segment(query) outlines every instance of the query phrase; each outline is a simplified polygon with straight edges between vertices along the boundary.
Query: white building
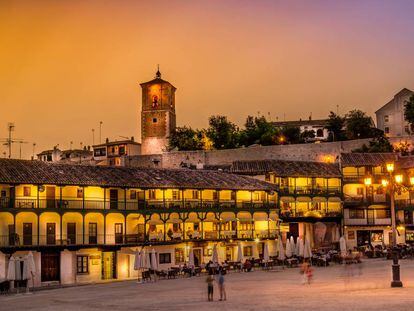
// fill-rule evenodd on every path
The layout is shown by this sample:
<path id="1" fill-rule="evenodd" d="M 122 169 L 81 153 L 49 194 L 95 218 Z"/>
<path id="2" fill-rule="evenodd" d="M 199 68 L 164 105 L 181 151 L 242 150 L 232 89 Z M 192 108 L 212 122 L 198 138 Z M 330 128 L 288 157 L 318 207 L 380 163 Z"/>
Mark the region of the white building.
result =
<path id="1" fill-rule="evenodd" d="M 385 134 L 389 137 L 398 137 L 410 135 L 414 132 L 414 128 L 410 128 L 409 123 L 405 119 L 404 114 L 404 110 L 405 102 L 409 100 L 410 97 L 414 95 L 414 92 L 404 87 L 403 89 L 393 96 L 395 97 L 375 112 L 377 121 L 377 128 L 383 130 Z"/>
<path id="2" fill-rule="evenodd" d="M 313 120 L 310 118 L 307 120 L 303 120 L 301 119 L 297 121 L 287 121 L 273 122 L 274 126 L 282 128 L 283 127 L 298 127 L 301 134 L 307 131 L 313 131 L 316 136 L 312 139 L 308 139 L 311 141 L 323 141 L 328 140 L 329 132 L 326 128 L 328 120 L 326 119 Z"/>

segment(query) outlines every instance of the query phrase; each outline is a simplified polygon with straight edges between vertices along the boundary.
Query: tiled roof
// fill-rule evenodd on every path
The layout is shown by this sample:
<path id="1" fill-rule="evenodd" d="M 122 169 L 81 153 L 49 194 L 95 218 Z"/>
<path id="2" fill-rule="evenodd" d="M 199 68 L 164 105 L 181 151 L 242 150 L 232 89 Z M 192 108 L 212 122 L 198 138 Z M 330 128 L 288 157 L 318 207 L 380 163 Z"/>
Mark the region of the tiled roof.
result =
<path id="1" fill-rule="evenodd" d="M 285 177 L 340 177 L 341 175 L 338 164 L 332 163 L 311 162 L 299 161 L 271 160 L 258 160 L 254 161 L 235 161 L 232 165 L 231 172 L 239 174 L 246 174 L 250 175 L 259 174 L 264 174 L 272 171 L 276 176 Z"/>
<path id="2" fill-rule="evenodd" d="M 47 163 L 40 161 L 19 160 L 11 159 L 0 159 L 0 183 L 9 184 L 19 184 L 23 183 L 30 184 L 78 185 L 91 186 L 121 187 L 134 188 L 178 188 L 201 189 L 221 189 L 244 190 L 275 190 L 275 186 L 268 183 L 243 176 L 214 171 L 203 170 L 175 169 L 163 169 L 120 167 L 114 167 L 60 164 Z"/>
<path id="3" fill-rule="evenodd" d="M 342 167 L 351 166 L 379 166 L 391 161 L 395 162 L 397 159 L 397 154 L 393 153 L 341 153 L 341 163 Z"/>
<path id="4" fill-rule="evenodd" d="M 318 119 L 316 120 L 298 120 L 286 121 L 282 121 L 272 122 L 274 126 L 278 127 L 285 126 L 326 126 L 328 122 L 328 119 Z"/>
<path id="5" fill-rule="evenodd" d="M 414 156 L 402 156 L 404 157 L 400 157 L 397 163 L 398 168 L 403 169 L 407 169 L 414 168 Z"/>

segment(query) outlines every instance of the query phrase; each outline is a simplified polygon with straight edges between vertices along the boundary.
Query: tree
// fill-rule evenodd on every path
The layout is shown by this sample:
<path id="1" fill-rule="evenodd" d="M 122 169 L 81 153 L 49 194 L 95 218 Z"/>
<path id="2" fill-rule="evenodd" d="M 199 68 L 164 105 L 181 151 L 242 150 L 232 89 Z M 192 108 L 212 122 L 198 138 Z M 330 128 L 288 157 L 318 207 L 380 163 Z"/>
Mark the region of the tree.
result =
<path id="1" fill-rule="evenodd" d="M 292 144 L 296 144 L 300 143 L 300 128 L 298 127 L 287 126 L 282 128 L 282 133 L 281 133 L 286 140 L 287 143 Z"/>
<path id="2" fill-rule="evenodd" d="M 346 133 L 348 139 L 352 139 L 369 138 L 373 137 L 373 125 L 372 120 L 365 112 L 356 109 L 349 112 L 346 116 Z"/>
<path id="3" fill-rule="evenodd" d="M 234 148 L 238 147 L 239 143 L 239 130 L 237 126 L 231 122 L 227 120 L 226 116 L 216 115 L 218 116 L 211 116 L 209 119 L 209 127 L 206 132 L 207 137 L 211 140 L 215 149 L 225 149 Z"/>
<path id="4" fill-rule="evenodd" d="M 203 149 L 203 140 L 202 131 L 194 130 L 190 127 L 183 126 L 185 127 L 177 127 L 174 131 L 170 136 L 169 141 L 169 150 L 176 149 L 185 151 L 192 150 L 199 150 Z"/>
<path id="5" fill-rule="evenodd" d="M 328 140 L 331 141 L 336 141 L 345 140 L 346 138 L 344 130 L 345 122 L 345 118 L 331 111 L 328 118 L 327 124 L 325 128 L 328 130 L 329 134 Z"/>
<path id="6" fill-rule="evenodd" d="M 384 135 L 383 131 L 379 130 L 377 131 L 373 131 L 375 134 L 374 138 L 370 141 L 368 146 L 364 143 L 361 148 L 353 150 L 353 152 L 375 153 L 382 152 L 394 152 L 393 147 L 386 136 Z"/>
<path id="7" fill-rule="evenodd" d="M 245 129 L 240 131 L 239 140 L 240 145 L 248 146 L 254 144 L 269 145 L 273 145 L 277 143 L 277 137 L 279 133 L 278 129 L 270 122 L 269 122 L 263 117 L 256 117 L 248 116 L 245 123 Z"/>
<path id="8" fill-rule="evenodd" d="M 414 95 L 410 97 L 408 101 L 405 102 L 404 107 L 404 116 L 406 121 L 410 124 L 410 128 L 414 128 Z"/>

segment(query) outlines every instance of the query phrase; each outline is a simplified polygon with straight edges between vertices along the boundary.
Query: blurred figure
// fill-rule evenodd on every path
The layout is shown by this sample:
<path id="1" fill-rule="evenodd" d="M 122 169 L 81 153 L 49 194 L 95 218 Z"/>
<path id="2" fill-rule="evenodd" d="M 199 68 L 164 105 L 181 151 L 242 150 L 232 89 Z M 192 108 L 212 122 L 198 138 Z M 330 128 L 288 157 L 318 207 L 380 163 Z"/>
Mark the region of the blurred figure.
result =
<path id="1" fill-rule="evenodd" d="M 302 284 L 311 284 L 311 283 L 313 276 L 313 269 L 310 265 L 306 260 L 304 260 L 301 266 L 300 272 L 302 275 Z"/>
<path id="2" fill-rule="evenodd" d="M 213 301 L 213 292 L 214 288 L 213 284 L 214 282 L 214 278 L 212 274 L 209 274 L 206 279 L 208 292 L 208 301 Z"/>
<path id="3" fill-rule="evenodd" d="M 224 276 L 223 271 L 220 271 L 219 278 L 218 277 L 218 282 L 220 294 L 220 301 L 226 300 L 225 280 Z"/>

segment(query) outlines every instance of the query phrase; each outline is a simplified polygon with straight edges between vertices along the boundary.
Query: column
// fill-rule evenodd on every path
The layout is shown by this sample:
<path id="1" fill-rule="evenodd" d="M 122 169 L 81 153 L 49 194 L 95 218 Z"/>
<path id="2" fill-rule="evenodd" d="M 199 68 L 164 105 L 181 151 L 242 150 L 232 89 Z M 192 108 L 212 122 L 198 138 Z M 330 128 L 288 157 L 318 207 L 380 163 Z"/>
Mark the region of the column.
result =
<path id="1" fill-rule="evenodd" d="M 59 214 L 60 218 L 60 237 L 61 243 L 62 245 L 63 235 L 62 237 L 63 229 L 63 215 L 61 214 Z"/>
<path id="2" fill-rule="evenodd" d="M 106 244 L 106 218 L 107 214 L 104 213 L 103 217 L 104 215 L 104 236 L 103 234 L 104 240 L 104 244 Z"/>
<path id="3" fill-rule="evenodd" d="M 40 243 L 40 215 L 41 214 L 37 213 L 37 245 L 41 244 Z"/>
<path id="4" fill-rule="evenodd" d="M 127 191 L 125 187 L 124 189 L 124 208 L 126 211 L 127 207 Z"/>
<path id="5" fill-rule="evenodd" d="M 82 244 L 85 244 L 85 215 L 83 211 L 82 216 L 82 228 L 83 226 L 82 233 Z"/>

